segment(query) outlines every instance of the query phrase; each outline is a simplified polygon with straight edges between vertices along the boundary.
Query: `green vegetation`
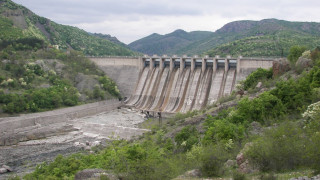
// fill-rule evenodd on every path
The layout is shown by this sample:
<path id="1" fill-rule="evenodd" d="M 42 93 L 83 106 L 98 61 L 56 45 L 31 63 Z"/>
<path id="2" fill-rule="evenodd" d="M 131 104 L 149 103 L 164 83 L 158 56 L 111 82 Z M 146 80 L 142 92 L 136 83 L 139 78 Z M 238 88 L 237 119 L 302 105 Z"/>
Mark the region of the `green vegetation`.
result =
<path id="1" fill-rule="evenodd" d="M 302 53 L 306 51 L 307 48 L 305 47 L 298 46 L 294 46 L 290 48 L 290 55 L 289 53 L 288 59 L 291 63 L 295 63 L 302 54 Z"/>
<path id="2" fill-rule="evenodd" d="M 197 31 L 189 32 L 189 33 L 182 30 L 177 30 L 173 32 L 168 34 L 163 35 L 155 34 L 151 34 L 151 35 L 131 43 L 128 46 L 132 49 L 136 51 L 141 52 L 145 54 L 153 55 L 154 54 L 161 55 L 165 54 L 170 55 L 178 54 L 181 55 L 185 52 L 179 52 L 180 49 L 190 45 L 196 41 L 203 40 L 208 38 L 213 34 L 212 32 L 202 31 Z"/>
<path id="3" fill-rule="evenodd" d="M 308 35 L 301 33 L 292 32 L 288 30 L 289 31 L 281 32 L 281 31 L 271 35 L 257 36 L 252 36 L 220 45 L 205 53 L 206 54 L 213 56 L 218 54 L 223 56 L 228 55 L 237 56 L 241 55 L 245 57 L 283 57 L 287 56 L 290 52 L 289 51 L 289 47 L 297 45 L 301 45 L 305 46 L 309 48 L 313 48 L 320 44 L 320 37 L 313 35 Z"/>
<path id="4" fill-rule="evenodd" d="M 0 15 L 0 22 L 0 107 L 6 113 L 14 113 L 43 111 L 68 106 L 72 106 L 87 102 L 115 97 L 120 97 L 120 93 L 114 82 L 103 74 L 94 64 L 84 57 L 84 54 L 89 55 L 133 55 L 134 53 L 121 45 L 117 45 L 107 40 L 91 35 L 84 31 L 74 27 L 60 25 L 42 17 L 36 15 L 22 6 L 16 4 L 9 0 L 1 2 L 0 10 L 2 14 L 8 14 L 8 16 Z M 93 82 L 94 88 L 86 87 L 82 81 Z M 58 45 L 60 50 L 56 50 L 52 45 Z M 15 17 L 11 17 L 10 14 L 15 14 Z"/>
<path id="5" fill-rule="evenodd" d="M 108 55 L 125 56 L 129 56 L 138 54 L 130 50 L 122 44 L 112 42 L 103 37 L 90 34 L 78 28 L 69 26 L 61 25 L 51 21 L 48 19 L 36 15 L 24 7 L 16 4 L 10 0 L 6 0 L 1 3 L 0 10 L 1 14 L 16 14 L 16 17 L 0 15 L 0 50 L 13 47 L 16 50 L 35 50 L 54 45 L 58 45 L 59 48 L 65 51 L 70 49 L 80 51 L 87 55 L 98 56 Z"/>
<path id="6" fill-rule="evenodd" d="M 203 126 L 197 126 L 189 125 L 188 119 L 199 118 L 202 112 L 196 111 L 185 114 L 178 114 L 166 122 L 168 126 L 162 127 L 158 126 L 138 140 L 132 142 L 124 141 L 110 141 L 105 149 L 94 154 L 79 153 L 68 157 L 58 156 L 54 162 L 39 165 L 33 173 L 26 175 L 23 179 L 72 179 L 77 171 L 88 168 L 100 168 L 109 170 L 123 179 L 171 179 L 191 169 L 199 169 L 204 177 L 232 177 L 236 179 L 245 179 L 250 176 L 262 179 L 289 178 L 294 176 L 287 173 L 294 171 L 306 170 L 307 174 L 320 173 L 319 158 L 320 138 L 319 134 L 320 130 L 320 82 L 320 71 L 319 66 L 315 66 L 310 71 L 302 73 L 297 79 L 279 80 L 272 90 L 264 92 L 252 99 L 245 97 L 239 100 L 237 106 L 222 110 L 216 115 L 209 115 L 205 118 Z M 259 169 L 261 173 L 251 175 L 239 173 L 236 169 L 237 165 L 225 166 L 227 160 L 234 159 L 241 149 L 245 156 L 253 166 Z M 270 70 L 263 70 L 259 69 L 250 75 L 244 82 L 248 82 L 248 87 L 252 88 L 258 79 L 271 79 Z M 251 132 L 251 125 L 254 121 L 262 125 L 260 135 Z M 320 52 L 318 48 L 310 53 L 315 64 L 320 62 Z M 172 134 L 174 129 L 184 124 L 181 129 Z M 171 123 L 173 118 L 177 123 Z"/>
<path id="7" fill-rule="evenodd" d="M 172 33 L 165 35 L 153 34 L 149 36 L 132 43 L 128 46 L 137 51 L 152 55 L 156 54 L 160 55 L 165 54 L 171 55 L 175 54 L 182 55 L 186 54 L 192 56 L 195 54 L 209 55 L 213 57 L 216 55 L 226 56 L 227 55 L 237 56 L 241 55 L 247 57 L 286 57 L 289 53 L 290 46 L 304 46 L 309 49 L 317 47 L 320 43 L 320 34 L 318 30 L 320 26 L 320 23 L 302 22 L 294 22 L 272 19 L 266 19 L 259 21 L 236 21 L 227 24 L 215 32 L 192 32 L 188 33 L 182 30 L 178 30 Z"/>
<path id="8" fill-rule="evenodd" d="M 0 57 L 0 105 L 3 111 L 7 113 L 34 112 L 54 109 L 65 106 L 73 106 L 81 103 L 120 96 L 119 90 L 117 89 L 116 84 L 101 71 L 90 61 L 84 57 L 82 53 L 71 50 L 69 54 L 55 49 L 31 51 L 30 50 L 18 51 L 13 47 L 9 47 L 1 51 L 2 57 Z M 80 82 L 76 81 L 77 77 L 82 77 L 82 76 L 93 82 L 96 81 L 96 85 L 94 89 L 90 89 L 76 88 Z"/>
<path id="9" fill-rule="evenodd" d="M 250 88 L 254 88 L 260 80 L 261 81 L 265 81 L 269 79 L 271 79 L 273 74 L 272 69 L 266 70 L 267 69 L 258 68 L 258 69 L 250 74 L 243 83 L 243 86 L 244 90 L 248 90 Z"/>

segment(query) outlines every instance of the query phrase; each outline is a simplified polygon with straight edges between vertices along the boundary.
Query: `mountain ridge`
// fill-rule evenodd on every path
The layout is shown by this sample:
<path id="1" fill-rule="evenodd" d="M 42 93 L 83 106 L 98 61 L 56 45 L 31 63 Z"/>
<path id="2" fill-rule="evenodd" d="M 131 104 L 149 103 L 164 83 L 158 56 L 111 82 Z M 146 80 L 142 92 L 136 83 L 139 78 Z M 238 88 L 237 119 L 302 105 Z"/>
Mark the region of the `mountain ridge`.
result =
<path id="1" fill-rule="evenodd" d="M 163 35 L 158 36 L 157 40 L 161 42 L 161 44 L 157 43 L 147 42 L 148 38 L 143 38 L 128 45 L 133 50 L 148 54 L 163 54 L 174 55 L 172 54 L 183 55 L 206 54 L 213 55 L 213 52 L 222 55 L 231 54 L 229 55 L 264 56 L 282 56 L 287 55 L 291 46 L 298 45 L 305 46 L 309 48 L 313 48 L 319 45 L 320 31 L 320 23 L 314 22 L 296 22 L 274 19 L 262 19 L 264 20 L 256 21 L 248 20 L 234 21 L 226 24 L 214 32 L 207 31 L 207 37 L 193 38 L 184 37 L 184 40 L 188 38 L 188 43 L 168 42 L 172 44 L 180 44 L 172 47 L 160 46 L 167 43 L 168 34 L 172 39 L 176 39 L 186 33 L 181 33 L 176 36 L 171 36 L 177 34 L 176 31 Z M 255 40 L 256 48 L 249 48 L 245 47 L 246 50 L 241 49 L 241 47 L 237 46 L 237 41 L 243 42 L 250 38 L 260 39 L 257 37 L 260 37 L 261 42 Z M 262 45 L 271 46 L 272 42 L 274 44 L 272 48 L 266 48 L 272 50 L 272 52 L 263 51 Z M 163 51 L 158 51 L 153 45 L 154 44 Z M 188 32 L 189 36 L 195 32 Z M 245 44 L 245 46 L 250 46 L 250 44 Z M 276 49 L 283 49 L 280 51 Z M 226 50 L 225 47 L 229 47 Z"/>
<path id="2" fill-rule="evenodd" d="M 87 55 L 92 55 L 96 56 L 105 55 L 121 55 L 128 56 L 137 54 L 126 47 L 124 43 L 111 36 L 107 38 L 108 35 L 98 34 L 91 34 L 83 30 L 76 27 L 58 24 L 51 20 L 37 15 L 27 8 L 21 5 L 17 4 L 10 0 L 0 0 L 0 6 L 1 22 L 2 26 L 6 23 L 7 27 L 3 28 L 1 32 L 3 34 L 10 34 L 9 29 L 15 29 L 17 34 L 12 34 L 8 37 L 2 36 L 0 40 L 9 40 L 14 41 L 25 38 L 30 38 L 41 39 L 45 45 L 58 45 L 62 49 L 72 49 L 82 51 Z"/>

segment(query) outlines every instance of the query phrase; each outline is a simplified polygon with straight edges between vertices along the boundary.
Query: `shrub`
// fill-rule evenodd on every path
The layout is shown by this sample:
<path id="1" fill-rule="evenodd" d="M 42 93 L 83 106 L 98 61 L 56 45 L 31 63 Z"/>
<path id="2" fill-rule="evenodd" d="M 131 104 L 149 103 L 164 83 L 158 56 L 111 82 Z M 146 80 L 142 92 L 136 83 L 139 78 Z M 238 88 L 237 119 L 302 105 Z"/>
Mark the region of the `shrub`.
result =
<path id="1" fill-rule="evenodd" d="M 254 88 L 258 82 L 264 80 L 273 78 L 272 77 L 273 73 L 272 69 L 266 70 L 267 69 L 258 68 L 258 69 L 251 73 L 246 79 L 243 83 L 244 85 L 244 89 L 247 90 L 250 88 Z"/>
<path id="2" fill-rule="evenodd" d="M 292 46 L 289 51 L 288 60 L 293 64 L 295 64 L 298 59 L 302 54 L 302 53 L 306 51 L 306 47 L 300 46 Z"/>
<path id="3" fill-rule="evenodd" d="M 283 122 L 280 126 L 267 131 L 262 137 L 254 141 L 253 144 L 246 153 L 246 157 L 248 157 L 250 161 L 262 171 L 277 171 L 292 170 L 307 164 L 304 157 L 305 155 L 305 147 L 307 141 L 303 134 L 303 130 L 295 124 L 291 122 Z"/>
<path id="4" fill-rule="evenodd" d="M 273 95 L 268 92 L 263 92 L 259 97 L 252 100 L 250 100 L 247 98 L 242 99 L 238 104 L 238 108 L 234 113 L 230 115 L 230 118 L 231 122 L 238 123 L 249 123 L 255 121 L 259 122 L 263 124 L 267 123 L 271 120 L 275 119 L 283 115 L 286 109 L 282 103 L 280 99 Z"/>
<path id="5" fill-rule="evenodd" d="M 175 139 L 176 144 L 177 142 L 178 147 L 182 149 L 184 151 L 190 150 L 191 149 L 193 145 L 197 144 L 199 141 L 199 134 L 196 128 L 193 126 L 187 125 L 189 126 L 184 127 L 180 132 L 176 134 Z"/>
<path id="6" fill-rule="evenodd" d="M 216 145 L 210 145 L 205 147 L 202 154 L 201 159 L 201 165 L 200 169 L 203 175 L 209 177 L 213 177 L 220 176 L 224 175 L 225 171 L 224 167 L 224 163 L 230 158 L 230 154 L 229 152 L 225 150 L 224 145 L 218 144 L 214 144 Z"/>
<path id="7" fill-rule="evenodd" d="M 245 180 L 246 178 L 245 174 L 241 173 L 237 171 L 234 171 L 232 175 L 233 179 L 236 180 Z"/>
<path id="8" fill-rule="evenodd" d="M 226 119 L 221 119 L 223 120 L 216 120 L 213 122 L 205 133 L 205 135 L 203 138 L 203 142 L 204 144 L 208 144 L 221 141 L 221 140 L 226 141 L 231 140 L 239 140 L 243 138 L 245 128 L 241 125 L 234 124 L 230 122 Z M 210 115 L 208 118 L 212 118 Z"/>

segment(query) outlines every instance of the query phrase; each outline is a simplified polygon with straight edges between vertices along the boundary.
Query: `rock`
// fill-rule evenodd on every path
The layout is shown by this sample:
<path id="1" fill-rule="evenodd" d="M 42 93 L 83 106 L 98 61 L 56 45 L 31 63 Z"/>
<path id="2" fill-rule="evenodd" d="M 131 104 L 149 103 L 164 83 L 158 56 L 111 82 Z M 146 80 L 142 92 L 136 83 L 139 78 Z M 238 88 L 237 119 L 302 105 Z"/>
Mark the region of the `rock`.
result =
<path id="1" fill-rule="evenodd" d="M 240 90 L 236 93 L 242 97 L 244 94 L 245 93 L 244 90 Z"/>
<path id="2" fill-rule="evenodd" d="M 313 65 L 313 63 L 311 59 L 307 59 L 307 58 L 300 57 L 297 61 L 295 65 L 297 67 L 295 68 L 300 68 L 304 69 L 305 68 L 312 67 Z"/>
<path id="3" fill-rule="evenodd" d="M 96 146 L 101 145 L 101 141 L 95 141 L 91 143 L 90 146 L 92 147 Z"/>
<path id="4" fill-rule="evenodd" d="M 309 178 L 306 176 L 294 178 L 289 179 L 292 180 L 320 180 L 320 173 L 319 175 Z"/>
<path id="5" fill-rule="evenodd" d="M 252 143 L 246 143 L 244 147 L 236 157 L 236 159 L 238 167 L 238 171 L 242 173 L 250 173 L 255 171 L 255 169 L 251 166 L 249 160 L 244 156 L 246 155 L 244 155 L 247 150 L 248 152 L 249 147 L 252 146 Z"/>
<path id="6" fill-rule="evenodd" d="M 259 135 L 263 133 L 263 130 L 261 124 L 258 122 L 255 121 L 251 123 L 248 129 L 250 134 L 257 135 Z"/>
<path id="7" fill-rule="evenodd" d="M 4 174 L 5 173 L 9 171 L 5 168 L 0 168 L 0 174 Z"/>
<path id="8" fill-rule="evenodd" d="M 240 165 L 245 161 L 244 154 L 243 153 L 239 153 L 236 157 L 237 164 Z"/>
<path id="9" fill-rule="evenodd" d="M 239 165 L 238 170 L 239 172 L 244 173 L 249 173 L 253 172 L 253 169 L 250 167 L 249 162 L 246 158 L 246 160 L 244 162 Z"/>
<path id="10" fill-rule="evenodd" d="M 109 178 L 107 179 L 113 180 L 117 180 L 118 178 L 114 175 L 110 173 L 107 173 L 107 171 L 100 169 L 87 169 L 77 172 L 74 179 L 77 180 L 82 180 L 101 179 L 101 176 L 106 176 Z"/>
<path id="11" fill-rule="evenodd" d="M 280 59 L 278 59 L 274 61 L 273 62 L 273 77 L 279 76 L 280 75 L 290 70 L 290 64 L 288 60 L 284 58 Z"/>
<path id="12" fill-rule="evenodd" d="M 199 169 L 196 169 L 188 171 L 185 173 L 185 176 L 190 177 L 201 177 L 201 175 L 202 175 L 200 170 Z"/>
<path id="13" fill-rule="evenodd" d="M 260 89 L 262 86 L 262 82 L 258 82 L 258 85 L 257 83 L 256 88 Z"/>
<path id="14" fill-rule="evenodd" d="M 75 141 L 74 146 L 79 147 L 85 147 L 86 145 L 84 143 L 76 142 Z"/>
<path id="15" fill-rule="evenodd" d="M 10 166 L 4 165 L 2 165 L 2 169 L 3 168 L 7 169 L 7 171 L 12 172 L 13 170 Z"/>
<path id="16" fill-rule="evenodd" d="M 236 160 L 228 160 L 224 165 L 225 167 L 230 168 L 235 167 L 237 163 L 236 164 Z"/>
<path id="17" fill-rule="evenodd" d="M 313 180 L 320 180 L 320 174 L 311 178 Z"/>

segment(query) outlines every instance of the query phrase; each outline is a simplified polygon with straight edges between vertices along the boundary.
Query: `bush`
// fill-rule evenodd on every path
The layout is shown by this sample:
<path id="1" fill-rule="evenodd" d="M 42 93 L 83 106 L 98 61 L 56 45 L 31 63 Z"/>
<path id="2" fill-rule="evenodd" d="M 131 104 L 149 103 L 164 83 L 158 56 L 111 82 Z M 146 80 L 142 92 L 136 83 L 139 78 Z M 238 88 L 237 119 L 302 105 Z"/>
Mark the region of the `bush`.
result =
<path id="1" fill-rule="evenodd" d="M 250 123 L 254 121 L 260 122 L 260 123 L 264 124 L 269 123 L 271 119 L 272 120 L 277 118 L 283 115 L 286 110 L 280 99 L 273 95 L 268 92 L 263 92 L 259 97 L 252 100 L 250 100 L 247 98 L 242 99 L 238 104 L 238 108 L 233 114 L 229 115 L 230 117 L 231 122 L 236 123 Z"/>
<path id="2" fill-rule="evenodd" d="M 233 178 L 233 180 L 245 180 L 246 179 L 246 175 L 237 171 L 234 171 L 232 176 Z"/>
<path id="3" fill-rule="evenodd" d="M 224 175 L 225 171 L 224 167 L 224 163 L 229 159 L 231 154 L 227 151 L 225 149 L 224 145 L 218 144 L 214 144 L 216 145 L 210 145 L 205 147 L 202 154 L 201 159 L 201 165 L 200 169 L 203 175 L 209 177 L 214 177 L 219 176 L 217 177 Z"/>
<path id="4" fill-rule="evenodd" d="M 292 46 L 289 51 L 288 60 L 293 64 L 295 64 L 298 59 L 302 54 L 302 53 L 306 51 L 306 47 L 300 46 Z"/>
<path id="5" fill-rule="evenodd" d="M 176 144 L 177 142 L 178 147 L 179 147 L 184 151 L 190 150 L 191 149 L 193 145 L 197 144 L 199 141 L 199 134 L 196 128 L 193 126 L 187 125 L 189 126 L 184 127 L 180 132 L 176 134 L 175 139 Z"/>
<path id="6" fill-rule="evenodd" d="M 246 90 L 250 89 L 248 88 L 253 88 L 257 85 L 258 81 L 260 81 L 270 79 L 272 78 L 273 73 L 272 69 L 267 70 L 265 69 L 259 68 L 253 72 L 245 79 L 243 83 L 245 91 Z"/>
<path id="7" fill-rule="evenodd" d="M 291 122 L 283 122 L 280 126 L 267 131 L 262 137 L 254 141 L 253 144 L 246 153 L 246 157 L 248 157 L 250 162 L 251 162 L 261 170 L 265 172 L 268 171 L 278 171 L 292 170 L 307 164 L 305 156 L 306 151 L 305 150 L 307 139 L 303 135 L 302 129 L 295 124 Z"/>
<path id="8" fill-rule="evenodd" d="M 203 138 L 203 142 L 204 144 L 208 144 L 221 141 L 236 140 L 241 140 L 244 136 L 244 134 L 245 128 L 241 125 L 234 124 L 230 122 L 226 119 L 221 119 L 223 120 L 216 120 L 213 122 L 205 133 L 205 135 Z M 208 116 L 208 118 L 212 118 L 212 116 Z"/>

